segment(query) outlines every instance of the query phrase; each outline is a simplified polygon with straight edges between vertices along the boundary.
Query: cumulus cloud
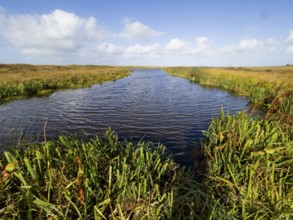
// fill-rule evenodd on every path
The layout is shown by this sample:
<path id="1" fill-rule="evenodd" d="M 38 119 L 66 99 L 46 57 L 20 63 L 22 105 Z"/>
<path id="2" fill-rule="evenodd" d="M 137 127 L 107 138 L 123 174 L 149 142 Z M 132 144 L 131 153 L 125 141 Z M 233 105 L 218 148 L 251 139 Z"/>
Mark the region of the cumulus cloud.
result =
<path id="1" fill-rule="evenodd" d="M 125 19 L 124 22 L 124 27 L 123 31 L 119 36 L 124 38 L 131 39 L 148 40 L 154 37 L 156 37 L 161 35 L 164 33 L 155 30 L 144 24 L 138 21 L 132 21 L 128 19 Z"/>
<path id="2" fill-rule="evenodd" d="M 205 37 L 201 36 L 203 37 L 198 37 L 195 39 L 195 43 L 190 42 L 182 40 L 178 38 L 174 38 L 170 40 L 168 44 L 166 44 L 164 48 L 166 52 L 177 53 L 193 54 L 197 54 L 201 53 L 206 52 L 206 50 L 210 45 L 211 41 L 209 38 Z"/>
<path id="3" fill-rule="evenodd" d="M 125 54 L 128 55 L 151 55 L 155 54 L 157 50 L 160 46 L 160 44 L 156 43 L 154 44 L 148 45 L 144 45 L 136 44 L 132 46 L 127 47 L 125 51 Z"/>
<path id="4" fill-rule="evenodd" d="M 175 39 L 171 39 L 169 43 L 164 46 L 165 50 L 169 51 L 173 51 L 186 50 L 188 46 L 190 46 L 191 43 L 186 41 L 181 40 L 178 38 L 173 38 Z"/>
<path id="5" fill-rule="evenodd" d="M 97 49 L 98 52 L 102 53 L 109 54 L 113 55 L 122 54 L 124 50 L 124 48 L 115 44 L 108 43 L 104 43 L 100 45 L 99 45 Z"/>
<path id="6" fill-rule="evenodd" d="M 49 14 L 35 15 L 18 15 L 4 16 L 1 21 L 0 26 L 0 32 L 10 41 L 23 52 L 29 54 L 51 54 L 65 51 L 78 49 L 89 40 L 98 40 L 103 38 L 104 34 L 103 28 L 98 26 L 95 18 L 91 17 L 86 19 L 79 17 L 73 13 L 66 12 L 61 10 L 55 10 Z"/>
<path id="7" fill-rule="evenodd" d="M 254 49 L 258 48 L 262 43 L 259 41 L 255 39 L 244 39 L 246 40 L 241 40 L 238 46 L 237 45 L 237 49 L 240 51 L 244 51 L 247 50 Z"/>
<path id="8" fill-rule="evenodd" d="M 289 34 L 286 40 L 285 39 L 285 43 L 293 43 L 293 29 L 291 30 L 290 30 Z"/>
<path id="9" fill-rule="evenodd" d="M 200 53 L 205 52 L 208 47 L 210 46 L 211 40 L 209 38 L 205 37 L 197 37 L 196 40 L 196 44 L 194 48 L 191 48 L 191 51 L 189 52 L 194 53 Z"/>

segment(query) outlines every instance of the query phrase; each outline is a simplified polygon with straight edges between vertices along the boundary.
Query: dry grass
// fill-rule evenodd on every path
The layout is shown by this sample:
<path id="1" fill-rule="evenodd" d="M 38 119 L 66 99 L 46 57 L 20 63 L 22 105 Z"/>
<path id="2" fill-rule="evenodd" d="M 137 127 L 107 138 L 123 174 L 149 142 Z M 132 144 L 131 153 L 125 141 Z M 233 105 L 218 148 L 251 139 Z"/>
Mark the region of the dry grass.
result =
<path id="1" fill-rule="evenodd" d="M 0 64 L 0 84 L 5 84 L 10 83 L 8 84 L 14 83 L 12 84 L 38 79 L 47 80 L 51 79 L 57 80 L 61 80 L 65 77 L 71 77 L 83 75 L 94 75 L 106 73 L 113 72 L 125 71 L 125 68 L 119 67 L 107 66 L 85 65 L 86 66 L 78 65 L 59 66 L 51 65 L 40 65 L 18 64 Z"/>
<path id="2" fill-rule="evenodd" d="M 215 76 L 222 76 L 230 78 L 240 78 L 246 80 L 252 80 L 261 83 L 265 82 L 277 87 L 282 85 L 286 85 L 286 87 L 293 87 L 293 66 L 276 66 L 272 67 L 255 67 L 245 68 L 241 67 L 237 68 L 205 68 L 208 74 L 211 74 Z"/>
<path id="3" fill-rule="evenodd" d="M 0 102 L 9 101 L 13 98 L 21 96 L 48 95 L 53 92 L 60 89 L 68 89 L 88 87 L 94 84 L 98 84 L 107 81 L 113 81 L 128 75 L 128 71 L 127 68 L 106 66 L 96 66 L 92 65 L 82 66 L 75 65 L 65 66 L 41 65 L 14 64 L 10 65 L 0 64 Z"/>

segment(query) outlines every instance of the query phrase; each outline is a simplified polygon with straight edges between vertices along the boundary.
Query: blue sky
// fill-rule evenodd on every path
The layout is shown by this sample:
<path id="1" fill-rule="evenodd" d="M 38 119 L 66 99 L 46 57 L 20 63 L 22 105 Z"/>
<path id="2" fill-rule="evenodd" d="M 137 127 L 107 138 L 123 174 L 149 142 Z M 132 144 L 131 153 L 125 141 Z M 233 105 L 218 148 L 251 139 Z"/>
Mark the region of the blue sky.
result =
<path id="1" fill-rule="evenodd" d="M 176 66 L 180 65 L 197 66 L 267 66 L 293 64 L 293 0 L 245 0 L 240 1 L 232 0 L 149 0 L 145 1 L 123 0 L 53 0 L 47 1 L 25 0 L 0 0 L 0 63 L 62 64 L 95 64 L 118 65 L 167 65 Z"/>

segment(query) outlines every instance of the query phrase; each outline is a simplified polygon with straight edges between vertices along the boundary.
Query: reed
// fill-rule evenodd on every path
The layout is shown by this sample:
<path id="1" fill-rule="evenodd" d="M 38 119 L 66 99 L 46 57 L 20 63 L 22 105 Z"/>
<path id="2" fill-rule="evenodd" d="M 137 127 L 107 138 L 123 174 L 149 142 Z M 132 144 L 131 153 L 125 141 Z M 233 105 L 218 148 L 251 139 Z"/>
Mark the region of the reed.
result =
<path id="1" fill-rule="evenodd" d="M 73 65 L 67 66 L 39 65 L 39 66 L 23 64 L 2 64 L 0 67 L 0 102 L 7 100 L 12 97 L 23 96 L 43 95 L 47 95 L 57 90 L 64 89 L 80 88 L 102 83 L 106 81 L 113 81 L 128 75 L 128 71 L 127 68 L 106 66 L 83 66 Z"/>

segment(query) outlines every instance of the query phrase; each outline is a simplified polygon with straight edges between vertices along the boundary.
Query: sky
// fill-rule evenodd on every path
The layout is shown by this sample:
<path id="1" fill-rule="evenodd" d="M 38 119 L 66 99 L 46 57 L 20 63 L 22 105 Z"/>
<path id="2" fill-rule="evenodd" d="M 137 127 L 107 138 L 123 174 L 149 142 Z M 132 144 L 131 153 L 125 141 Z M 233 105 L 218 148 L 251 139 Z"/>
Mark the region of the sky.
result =
<path id="1" fill-rule="evenodd" d="M 52 0 L 46 1 L 38 0 L 0 0 L 0 63 L 56 64 L 60 65 L 77 64 L 110 65 L 140 65 L 163 66 L 269 66 L 293 64 L 293 0 L 162 0 Z"/>

